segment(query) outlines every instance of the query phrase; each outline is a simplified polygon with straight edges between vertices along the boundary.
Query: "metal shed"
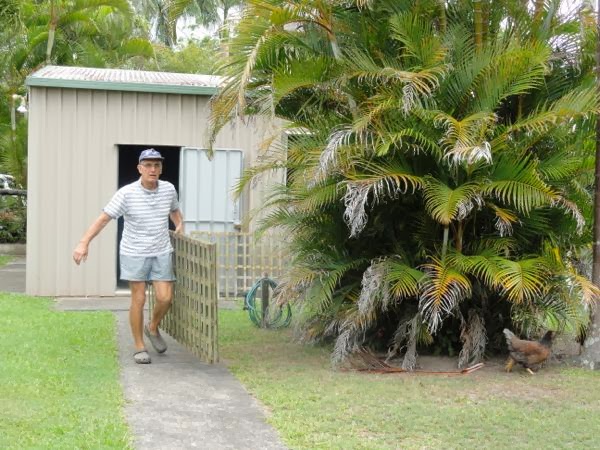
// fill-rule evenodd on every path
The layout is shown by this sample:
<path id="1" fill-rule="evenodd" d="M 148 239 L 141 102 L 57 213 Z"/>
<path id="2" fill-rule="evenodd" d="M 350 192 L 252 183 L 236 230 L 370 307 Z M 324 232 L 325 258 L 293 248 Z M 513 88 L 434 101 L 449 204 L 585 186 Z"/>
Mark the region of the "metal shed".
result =
<path id="1" fill-rule="evenodd" d="M 217 137 L 215 158 L 210 162 L 205 155 L 210 98 L 217 90 L 220 80 L 212 76 L 124 70 L 47 66 L 27 77 L 29 102 L 27 264 L 26 293 L 33 295 L 60 296 L 114 296 L 117 289 L 117 252 L 118 226 L 114 221 L 91 243 L 89 261 L 77 267 L 71 260 L 72 251 L 78 240 L 118 188 L 138 178 L 136 167 L 139 150 L 149 147 L 158 148 L 166 159 L 162 178 L 171 181 L 178 188 L 187 231 L 196 230 L 226 231 L 241 228 L 244 214 L 262 202 L 264 184 L 251 188 L 237 203 L 232 199 L 231 188 L 242 168 L 257 158 L 261 144 L 274 129 L 272 123 L 253 119 L 250 123 L 230 123 Z"/>

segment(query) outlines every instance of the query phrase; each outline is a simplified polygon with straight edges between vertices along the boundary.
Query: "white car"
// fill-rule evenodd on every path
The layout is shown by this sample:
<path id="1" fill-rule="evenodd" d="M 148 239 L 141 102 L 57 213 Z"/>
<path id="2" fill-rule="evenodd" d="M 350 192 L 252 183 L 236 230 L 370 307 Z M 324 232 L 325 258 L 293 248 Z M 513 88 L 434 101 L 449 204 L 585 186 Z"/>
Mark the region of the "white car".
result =
<path id="1" fill-rule="evenodd" d="M 0 188 L 3 189 L 15 189 L 14 177 L 10 175 L 6 174 L 0 174 Z"/>

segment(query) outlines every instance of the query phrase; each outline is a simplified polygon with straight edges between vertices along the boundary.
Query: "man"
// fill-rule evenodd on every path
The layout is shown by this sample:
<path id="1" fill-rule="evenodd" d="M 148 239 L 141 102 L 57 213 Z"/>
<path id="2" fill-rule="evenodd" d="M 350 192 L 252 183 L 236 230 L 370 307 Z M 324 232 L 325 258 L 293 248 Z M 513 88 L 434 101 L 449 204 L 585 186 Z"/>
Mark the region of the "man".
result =
<path id="1" fill-rule="evenodd" d="M 73 252 L 73 259 L 78 265 L 87 259 L 89 243 L 112 220 L 124 215 L 124 228 L 120 246 L 120 257 L 121 279 L 129 281 L 131 292 L 131 304 L 129 312 L 129 319 L 135 346 L 134 359 L 136 363 L 143 364 L 151 363 L 151 359 L 145 348 L 143 334 L 149 339 L 155 350 L 159 353 L 166 351 L 167 346 L 159 331 L 159 324 L 171 305 L 174 279 L 172 254 L 173 250 L 170 240 L 168 226 L 170 217 L 176 227 L 175 233 L 183 233 L 183 220 L 174 186 L 168 182 L 159 180 L 162 170 L 163 156 L 153 148 L 141 152 L 137 168 L 140 174 L 140 179 L 118 190 L 100 215 L 85 233 Z M 152 281 L 156 297 L 156 301 L 151 319 L 148 324 L 144 326 L 145 285 L 147 281 Z"/>

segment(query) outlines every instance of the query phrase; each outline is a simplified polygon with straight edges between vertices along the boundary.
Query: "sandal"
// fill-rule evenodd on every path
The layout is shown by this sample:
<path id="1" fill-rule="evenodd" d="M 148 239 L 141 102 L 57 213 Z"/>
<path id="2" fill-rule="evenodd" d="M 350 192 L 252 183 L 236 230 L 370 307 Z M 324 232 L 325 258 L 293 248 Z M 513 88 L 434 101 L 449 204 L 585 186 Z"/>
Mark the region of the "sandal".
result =
<path id="1" fill-rule="evenodd" d="M 147 324 L 144 327 L 144 334 L 147 336 L 157 353 L 164 353 L 167 349 L 167 345 L 160 333 L 158 329 L 156 334 L 151 333 Z"/>
<path id="2" fill-rule="evenodd" d="M 141 350 L 134 352 L 133 356 L 135 363 L 140 364 L 149 364 L 151 363 L 151 359 L 146 350 L 144 349 L 145 350 Z"/>

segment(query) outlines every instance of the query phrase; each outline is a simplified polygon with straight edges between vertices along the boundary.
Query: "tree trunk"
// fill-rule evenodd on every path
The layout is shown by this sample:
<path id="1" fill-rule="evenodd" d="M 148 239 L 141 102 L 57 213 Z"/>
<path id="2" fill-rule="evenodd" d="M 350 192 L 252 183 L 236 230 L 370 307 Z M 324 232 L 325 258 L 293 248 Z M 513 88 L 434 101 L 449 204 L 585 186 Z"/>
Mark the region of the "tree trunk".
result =
<path id="1" fill-rule="evenodd" d="M 474 26 L 474 33 L 475 45 L 478 51 L 482 49 L 483 43 L 483 21 L 482 0 L 473 0 Z"/>
<path id="2" fill-rule="evenodd" d="M 541 20 L 543 11 L 544 9 L 544 0 L 535 0 L 534 11 L 534 23 L 538 26 Z"/>
<path id="3" fill-rule="evenodd" d="M 444 225 L 443 236 L 442 256 L 443 261 L 444 260 L 447 252 L 449 237 L 449 225 Z"/>
<path id="4" fill-rule="evenodd" d="M 596 126 L 596 150 L 595 173 L 595 191 L 594 214 L 594 231 L 593 254 L 592 281 L 596 286 L 600 286 L 600 115 L 598 115 Z M 581 359 L 583 366 L 593 370 L 600 370 L 600 308 L 596 305 L 592 312 L 591 325 L 590 325 L 584 345 L 583 353 Z M 597 89 L 600 93 L 600 34 L 597 33 L 596 74 Z M 597 31 L 600 33 L 600 0 L 598 0 L 597 19 Z"/>
<path id="5" fill-rule="evenodd" d="M 166 18 L 167 16 L 167 34 L 168 44 L 171 49 L 175 48 L 177 41 L 177 25 L 178 17 L 175 16 L 173 12 L 173 5 L 167 2 Z"/>
<path id="6" fill-rule="evenodd" d="M 223 8 L 223 23 L 226 23 L 228 18 L 228 14 L 229 8 L 227 5 L 224 5 Z"/>
<path id="7" fill-rule="evenodd" d="M 55 4 L 55 0 L 51 0 L 50 5 L 50 20 L 49 25 L 47 46 L 46 53 L 46 63 L 47 65 L 51 64 L 51 56 L 55 39 L 55 34 L 57 23 L 56 11 Z"/>
<path id="8" fill-rule="evenodd" d="M 219 36 L 220 48 L 222 53 L 224 57 L 229 57 L 229 26 L 227 22 L 228 16 L 229 7 L 225 5 L 223 7 L 223 22 L 220 30 L 219 31 Z"/>
<path id="9" fill-rule="evenodd" d="M 455 238 L 456 242 L 455 243 L 455 247 L 457 252 L 462 253 L 463 242 L 464 226 L 464 222 L 460 219 L 457 224 Z"/>
<path id="10" fill-rule="evenodd" d="M 447 18 L 446 13 L 445 0 L 438 0 L 439 4 L 439 16 L 440 30 L 444 33 L 446 32 L 447 26 Z"/>
<path id="11" fill-rule="evenodd" d="M 489 2 L 485 1 L 485 3 L 483 7 L 482 8 L 482 42 L 485 42 L 490 38 L 488 37 L 489 33 L 490 11 L 491 5 Z"/>

